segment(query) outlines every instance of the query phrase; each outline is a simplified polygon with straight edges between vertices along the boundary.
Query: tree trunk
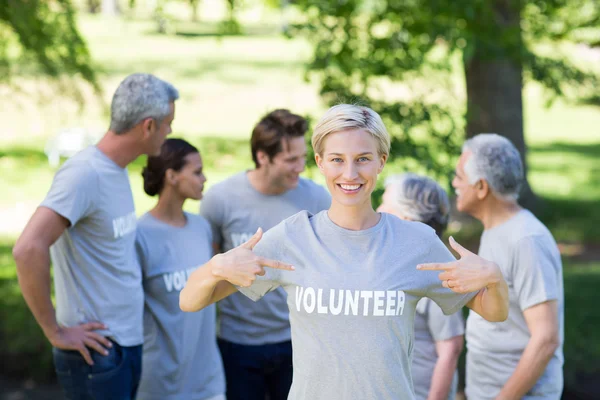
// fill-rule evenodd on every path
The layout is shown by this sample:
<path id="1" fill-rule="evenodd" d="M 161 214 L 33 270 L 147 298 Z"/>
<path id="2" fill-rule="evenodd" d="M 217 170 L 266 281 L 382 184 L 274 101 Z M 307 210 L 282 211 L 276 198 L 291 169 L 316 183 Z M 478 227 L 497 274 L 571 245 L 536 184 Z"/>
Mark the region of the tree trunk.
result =
<path id="1" fill-rule="evenodd" d="M 200 0 L 189 0 L 189 2 L 191 9 L 191 21 L 193 22 L 197 22 L 198 20 L 198 8 Z"/>
<path id="2" fill-rule="evenodd" d="M 527 166 L 526 159 L 527 149 L 524 137 L 522 89 L 523 83 L 520 55 L 521 38 L 519 6 L 510 0 L 494 0 L 494 10 L 495 24 L 498 29 L 497 35 L 489 41 L 478 39 L 474 39 L 469 45 L 473 50 L 470 57 L 463 60 L 466 77 L 467 99 L 467 124 L 466 129 L 467 139 L 481 133 L 496 133 L 506 137 L 517 147 L 521 154 L 526 179 L 519 201 L 525 208 L 533 209 L 538 201 L 527 180 Z M 497 44 L 501 37 L 505 39 L 507 43 Z M 504 46 L 500 52 L 499 46 Z"/>
<path id="3" fill-rule="evenodd" d="M 118 4 L 118 0 L 102 0 L 102 14 L 106 16 L 115 16 L 119 15 L 120 12 Z"/>
<path id="4" fill-rule="evenodd" d="M 93 14 L 97 14 L 100 8 L 100 0 L 87 0 L 87 9 L 89 13 Z"/>

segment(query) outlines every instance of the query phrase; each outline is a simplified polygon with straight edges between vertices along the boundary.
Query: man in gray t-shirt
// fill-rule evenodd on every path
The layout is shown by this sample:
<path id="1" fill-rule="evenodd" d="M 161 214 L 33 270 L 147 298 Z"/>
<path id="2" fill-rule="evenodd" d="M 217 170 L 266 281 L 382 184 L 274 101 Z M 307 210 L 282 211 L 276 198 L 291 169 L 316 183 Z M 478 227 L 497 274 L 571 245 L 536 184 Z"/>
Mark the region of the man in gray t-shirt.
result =
<path id="1" fill-rule="evenodd" d="M 322 187 L 298 176 L 305 168 L 306 148 L 304 136 L 308 126 L 306 120 L 285 110 L 275 110 L 264 117 L 253 130 L 251 144 L 255 169 L 237 174 L 211 188 L 202 199 L 200 212 L 212 225 L 215 252 L 225 252 L 247 241 L 259 227 L 266 231 L 293 214 L 305 210 L 315 213 L 329 207 L 331 200 L 328 192 Z M 272 400 L 286 399 L 292 379 L 291 337 L 288 311 L 285 292 L 280 288 L 256 303 L 239 293 L 233 295 L 219 302 L 219 342 L 227 379 L 227 400 L 248 399 L 264 399 L 267 392 Z"/>
<path id="2" fill-rule="evenodd" d="M 22 293 L 36 320 L 53 346 L 54 363 L 58 379 L 68 398 L 87 399 L 130 399 L 135 397 L 141 369 L 141 345 L 143 341 L 143 294 L 140 269 L 134 254 L 136 215 L 126 166 L 142 154 L 156 154 L 168 134 L 174 115 L 174 103 L 179 94 L 172 85 L 148 74 L 133 74 L 121 82 L 112 99 L 110 128 L 98 144 L 81 151 L 66 162 L 57 173 L 46 197 L 31 218 L 13 249 Z M 50 290 L 50 259 L 53 263 L 56 295 L 56 311 L 51 301 Z"/>
<path id="3" fill-rule="evenodd" d="M 485 229 L 481 239 L 479 255 L 498 264 L 509 286 L 509 313 L 507 321 L 491 324 L 471 311 L 467 322 L 466 337 L 467 343 L 466 394 L 469 399 L 560 399 L 563 385 L 563 357 L 564 301 L 561 259 L 557 246 L 550 232 L 534 215 L 520 207 L 516 201 L 523 178 L 523 170 L 519 152 L 506 138 L 492 134 L 478 135 L 466 142 L 457 167 L 453 185 L 456 190 L 458 210 L 469 213 L 483 223 Z"/>

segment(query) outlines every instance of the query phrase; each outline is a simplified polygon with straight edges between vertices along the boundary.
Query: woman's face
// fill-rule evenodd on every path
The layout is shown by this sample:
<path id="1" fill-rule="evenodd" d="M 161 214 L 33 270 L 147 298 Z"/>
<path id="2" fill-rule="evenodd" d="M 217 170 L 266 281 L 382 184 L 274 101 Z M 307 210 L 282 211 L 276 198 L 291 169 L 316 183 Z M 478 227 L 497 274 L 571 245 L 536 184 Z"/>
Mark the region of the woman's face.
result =
<path id="1" fill-rule="evenodd" d="M 206 178 L 203 173 L 203 166 L 201 157 L 199 153 L 190 153 L 184 157 L 185 163 L 180 171 L 175 171 L 173 175 L 174 189 L 181 196 L 186 199 L 190 198 L 195 200 L 199 200 L 202 198 L 202 194 Z"/>
<path id="2" fill-rule="evenodd" d="M 316 154 L 316 161 L 319 168 L 325 177 L 328 188 L 332 196 L 333 201 L 345 206 L 366 206 L 371 207 L 371 194 L 375 188 L 378 175 L 383 169 L 387 156 L 378 154 L 376 139 L 369 133 L 361 129 L 355 129 L 333 133 L 325 136 L 322 154 Z"/>

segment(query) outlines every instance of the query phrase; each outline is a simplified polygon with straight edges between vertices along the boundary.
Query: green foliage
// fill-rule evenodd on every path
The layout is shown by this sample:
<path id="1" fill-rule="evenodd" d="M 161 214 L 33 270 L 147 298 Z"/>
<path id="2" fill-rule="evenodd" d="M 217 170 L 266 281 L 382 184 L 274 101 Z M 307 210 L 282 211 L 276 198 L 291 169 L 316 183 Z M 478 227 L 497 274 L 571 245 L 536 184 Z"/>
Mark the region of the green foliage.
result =
<path id="1" fill-rule="evenodd" d="M 406 165 L 415 160 L 438 177 L 448 175 L 451 163 L 446 162 L 456 151 L 463 132 L 465 110 L 463 85 L 453 75 L 460 57 L 467 61 L 478 50 L 478 56 L 485 60 L 507 59 L 522 65 L 527 77 L 541 82 L 555 95 L 589 96 L 599 81 L 595 74 L 569 62 L 560 52 L 562 41 L 593 43 L 597 39 L 597 29 L 582 35 L 583 30 L 596 25 L 600 17 L 600 6 L 582 0 L 526 1 L 493 1 L 483 0 L 450 2 L 437 0 L 357 0 L 333 1 L 299 0 L 294 3 L 303 11 L 303 22 L 294 26 L 289 33 L 307 37 L 315 46 L 307 77 L 316 77 L 321 85 L 321 93 L 328 103 L 357 102 L 370 106 L 380 113 L 393 137 L 393 158 Z M 534 52 L 540 42 L 551 47 L 543 55 Z"/>
<path id="2" fill-rule="evenodd" d="M 75 19 L 75 10 L 70 0 L 31 0 L 27 1 L 9 0 L 0 0 L 0 80 L 5 80 L 13 75 L 21 73 L 26 66 L 35 65 L 39 71 L 52 78 L 79 76 L 91 84 L 98 92 L 99 89 L 89 53 L 85 42 L 78 32 Z"/>

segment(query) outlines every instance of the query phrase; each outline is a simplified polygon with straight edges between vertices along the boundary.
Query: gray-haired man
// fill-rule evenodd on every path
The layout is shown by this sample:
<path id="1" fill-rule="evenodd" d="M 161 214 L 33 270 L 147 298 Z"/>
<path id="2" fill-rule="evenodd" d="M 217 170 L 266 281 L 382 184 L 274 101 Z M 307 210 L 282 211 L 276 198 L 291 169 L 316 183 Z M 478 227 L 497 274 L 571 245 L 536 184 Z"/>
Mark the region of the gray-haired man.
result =
<path id="1" fill-rule="evenodd" d="M 520 154 L 512 143 L 505 138 L 494 134 L 481 134 L 465 142 L 452 185 L 456 189 L 458 210 L 468 213 L 483 223 L 484 229 L 478 255 L 498 263 L 509 286 L 510 309 L 508 319 L 499 323 L 489 323 L 474 313 L 470 313 L 467 323 L 466 336 L 467 344 L 466 395 L 470 399 L 560 399 L 563 385 L 563 349 L 564 303 L 561 259 L 557 246 L 550 232 L 535 216 L 516 203 L 524 177 Z"/>
<path id="2" fill-rule="evenodd" d="M 53 347 L 54 362 L 58 379 L 68 399 L 108 399 L 121 400 L 134 399 L 141 371 L 141 345 L 143 341 L 143 293 L 140 270 L 134 254 L 136 219 L 132 194 L 126 166 L 142 154 L 157 154 L 171 128 L 174 117 L 174 104 L 179 92 L 171 85 L 149 74 L 132 74 L 120 83 L 112 99 L 110 129 L 97 144 L 81 151 L 66 162 L 56 174 L 49 192 L 24 229 L 13 250 L 20 285 L 27 304 Z M 52 305 L 50 293 L 50 259 L 53 263 L 56 295 L 56 311 Z"/>

